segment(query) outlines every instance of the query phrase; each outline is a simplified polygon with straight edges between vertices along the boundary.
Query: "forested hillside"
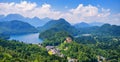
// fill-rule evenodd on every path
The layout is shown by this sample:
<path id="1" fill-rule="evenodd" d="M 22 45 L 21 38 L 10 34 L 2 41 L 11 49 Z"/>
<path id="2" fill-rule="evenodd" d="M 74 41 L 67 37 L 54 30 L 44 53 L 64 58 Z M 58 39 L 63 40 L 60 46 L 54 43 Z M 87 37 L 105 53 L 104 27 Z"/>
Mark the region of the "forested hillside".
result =
<path id="1" fill-rule="evenodd" d="M 94 26 L 83 28 L 79 27 L 81 28 L 76 28 L 78 29 L 80 34 L 88 34 L 99 35 L 103 36 L 104 35 L 108 36 L 106 35 L 116 36 L 120 36 L 120 26 L 107 24 L 103 24 L 102 26 Z"/>
<path id="2" fill-rule="evenodd" d="M 25 44 L 25 43 L 14 40 L 10 40 L 12 41 L 0 39 L 0 62 L 66 62 L 65 58 L 61 58 L 53 55 L 54 56 L 50 56 L 47 52 L 47 51 L 44 47 L 40 47 L 36 44 Z"/>
<path id="3" fill-rule="evenodd" d="M 78 32 L 78 30 L 69 23 L 64 19 L 60 18 L 62 19 L 54 20 L 52 20 L 48 22 L 43 26 L 38 28 L 38 29 L 41 30 L 39 31 L 44 33 L 47 29 L 47 31 L 49 30 L 51 30 L 49 31 L 54 30 L 54 32 L 57 32 L 63 30 L 61 31 L 65 31 L 71 34 L 72 35 L 76 35 Z"/>
<path id="4" fill-rule="evenodd" d="M 44 40 L 43 45 L 45 46 L 49 45 L 54 46 L 58 46 L 59 50 L 60 48 L 61 53 L 65 55 L 65 57 L 68 57 L 76 59 L 81 62 L 97 62 L 98 60 L 98 56 L 106 58 L 105 59 L 105 61 L 110 62 L 116 62 L 120 61 L 120 53 L 119 55 L 120 47 L 120 37 L 118 36 L 102 36 L 104 35 L 98 36 L 100 35 L 96 36 L 98 35 L 94 36 L 90 35 L 91 36 L 85 36 L 83 35 L 82 37 L 82 35 L 78 37 L 71 36 L 69 33 L 63 31 L 59 32 L 56 32 L 55 34 L 55 32 L 51 30 L 52 31 L 48 30 L 50 31 L 47 31 L 43 33 L 40 34 L 40 38 L 43 38 Z M 67 37 L 71 37 L 73 40 L 73 42 L 69 43 L 64 43 L 64 42 L 66 38 Z"/>
<path id="5" fill-rule="evenodd" d="M 19 34 L 32 33 L 38 32 L 36 28 L 33 26 L 25 22 L 20 21 L 16 20 L 12 20 L 14 21 L 6 21 L 0 22 L 0 33 L 7 34 Z"/>

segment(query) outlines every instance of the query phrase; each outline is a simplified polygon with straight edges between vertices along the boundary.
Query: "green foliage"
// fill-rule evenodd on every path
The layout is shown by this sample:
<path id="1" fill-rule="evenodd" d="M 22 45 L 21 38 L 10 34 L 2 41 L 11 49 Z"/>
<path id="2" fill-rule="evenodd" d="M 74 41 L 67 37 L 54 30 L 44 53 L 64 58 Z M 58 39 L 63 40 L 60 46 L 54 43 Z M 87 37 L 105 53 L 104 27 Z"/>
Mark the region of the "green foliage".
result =
<path id="1" fill-rule="evenodd" d="M 97 42 L 96 39 L 95 40 L 93 36 L 80 36 L 76 38 L 75 37 L 75 41 L 79 43 L 86 44 L 95 44 Z"/>
<path id="2" fill-rule="evenodd" d="M 54 45 L 55 46 L 61 44 L 59 43 L 63 43 L 63 41 L 64 41 L 66 37 L 70 36 L 69 33 L 64 31 L 54 32 L 54 30 L 48 30 L 44 32 L 39 35 L 40 38 L 44 39 L 44 40 L 43 44 L 46 45 Z"/>
<path id="3" fill-rule="evenodd" d="M 98 56 L 92 52 L 94 52 L 94 50 L 88 46 L 76 43 L 77 42 L 73 42 L 71 43 L 63 43 L 57 47 L 60 48 L 62 53 L 66 56 L 71 58 L 75 58 L 78 59 L 79 62 L 96 62 L 97 60 L 96 56 Z M 67 48 L 67 50 L 64 49 Z"/>
<path id="4" fill-rule="evenodd" d="M 43 47 L 39 47 L 38 45 L 32 44 L 26 44 L 18 41 L 12 40 L 12 41 L 0 39 L 0 62 L 57 62 L 55 61 L 59 62 L 63 61 L 63 62 L 67 61 L 63 58 L 62 58 L 55 56 L 50 56 L 47 52 L 47 50 Z"/>
<path id="5" fill-rule="evenodd" d="M 112 35 L 110 35 L 104 34 L 104 31 L 102 36 L 102 34 L 93 34 L 92 32 L 90 36 L 83 36 L 81 35 L 77 38 L 75 38 L 75 41 L 71 43 L 64 43 L 64 41 L 67 35 L 68 37 L 69 35 L 69 34 L 68 32 L 66 36 L 66 33 L 63 31 L 59 32 L 53 31 L 55 30 L 51 31 L 49 30 L 45 32 L 40 34 L 40 36 L 41 38 L 43 34 L 43 39 L 44 37 L 45 41 L 42 43 L 45 45 L 55 45 L 53 46 L 59 45 L 58 48 L 60 49 L 61 53 L 62 53 L 66 56 L 64 57 L 69 57 L 73 58 L 78 59 L 79 62 L 97 62 L 98 58 L 97 56 L 101 56 L 105 57 L 106 61 L 110 61 L 111 62 L 115 61 L 115 62 L 119 61 L 120 55 L 119 50 L 120 52 L 120 37 L 115 35 L 110 34 Z M 45 34 L 47 37 L 44 36 Z M 59 44 L 56 44 L 57 43 Z"/>
<path id="6" fill-rule="evenodd" d="M 106 61 L 110 61 L 111 62 L 115 61 L 115 62 L 119 61 L 120 55 L 119 50 L 120 52 L 120 41 L 116 42 L 112 41 L 114 42 L 111 41 L 110 43 L 99 43 L 98 45 L 96 44 L 79 44 L 75 42 L 69 43 L 61 43 L 58 47 L 65 56 L 78 59 L 78 61 L 83 62 L 97 62 L 98 57 L 97 59 L 98 54 L 99 55 L 102 56 L 106 58 Z M 68 48 L 67 49 L 67 50 L 64 49 Z"/>

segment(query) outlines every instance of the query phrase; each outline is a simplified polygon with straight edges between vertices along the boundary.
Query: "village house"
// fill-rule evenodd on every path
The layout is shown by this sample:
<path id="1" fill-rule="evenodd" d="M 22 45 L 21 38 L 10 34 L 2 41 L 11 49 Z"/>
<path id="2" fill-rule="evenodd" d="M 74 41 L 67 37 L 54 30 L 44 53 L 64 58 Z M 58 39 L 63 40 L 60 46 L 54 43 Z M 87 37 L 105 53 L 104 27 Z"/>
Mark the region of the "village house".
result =
<path id="1" fill-rule="evenodd" d="M 56 47 L 54 46 L 46 46 L 47 51 L 51 50 L 49 49 L 54 49 Z"/>
<path id="2" fill-rule="evenodd" d="M 67 60 L 68 58 L 68 62 L 78 62 L 78 60 L 73 58 L 68 57 Z"/>
<path id="3" fill-rule="evenodd" d="M 56 55 L 60 57 L 64 57 L 64 55 L 60 53 L 59 49 L 57 48 L 54 47 L 56 46 L 46 46 L 46 50 L 47 49 L 49 55 Z"/>
<path id="4" fill-rule="evenodd" d="M 46 46 L 46 48 L 48 52 L 49 55 L 56 55 L 60 57 L 64 57 L 64 55 L 60 53 L 60 50 L 54 46 Z M 72 38 L 71 37 L 67 37 L 64 42 L 67 43 L 71 43 L 72 42 Z M 67 47 L 63 50 L 67 50 L 69 48 Z M 73 60 L 73 59 L 72 58 L 72 60 Z"/>
<path id="5" fill-rule="evenodd" d="M 106 61 L 105 57 L 101 56 L 97 56 L 98 60 L 97 58 L 98 62 L 106 62 Z"/>

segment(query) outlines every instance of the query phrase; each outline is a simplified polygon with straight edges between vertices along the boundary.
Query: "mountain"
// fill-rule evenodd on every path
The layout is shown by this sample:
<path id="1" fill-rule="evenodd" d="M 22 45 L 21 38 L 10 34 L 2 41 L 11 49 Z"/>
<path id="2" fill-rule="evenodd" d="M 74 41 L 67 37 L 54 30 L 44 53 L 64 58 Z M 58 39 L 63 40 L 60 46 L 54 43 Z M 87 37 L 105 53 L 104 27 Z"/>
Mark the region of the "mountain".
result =
<path id="1" fill-rule="evenodd" d="M 101 35 L 109 35 L 116 36 L 120 36 L 120 26 L 107 24 L 103 24 L 102 26 L 93 26 L 85 28 L 76 28 L 78 29 L 80 34 L 88 34 Z"/>
<path id="2" fill-rule="evenodd" d="M 23 17 L 22 15 L 16 14 L 10 14 L 4 17 L 1 15 L 0 17 L 0 21 L 7 21 L 18 20 L 29 23 L 30 24 L 36 27 L 41 26 L 42 26 L 51 19 L 47 18 L 40 19 L 37 17 L 31 18 Z"/>
<path id="3" fill-rule="evenodd" d="M 101 26 L 105 23 L 99 22 L 91 22 L 93 23 L 89 23 L 89 25 L 94 26 Z"/>
<path id="4" fill-rule="evenodd" d="M 71 25 L 64 19 L 60 18 L 62 19 L 56 20 L 52 20 L 48 22 L 43 26 L 38 28 L 40 31 L 41 32 L 43 32 L 47 30 L 51 29 L 55 31 L 65 31 L 71 34 L 75 35 L 76 32 L 77 34 L 77 29 Z"/>
<path id="5" fill-rule="evenodd" d="M 9 14 L 0 20 L 5 21 L 18 20 L 22 20 L 24 17 L 18 14 Z"/>
<path id="6" fill-rule="evenodd" d="M 79 23 L 78 23 L 74 25 L 76 28 L 82 28 L 89 27 L 91 26 L 87 23 L 83 22 Z"/>
<path id="7" fill-rule="evenodd" d="M 31 19 L 27 18 L 25 22 L 26 22 L 36 27 L 42 26 L 46 23 L 52 19 L 47 18 L 46 20 L 46 18 L 40 19 L 37 17 L 35 17 Z"/>
<path id="8" fill-rule="evenodd" d="M 14 21 L 6 21 L 0 22 L 0 33 L 9 34 L 18 34 L 31 33 L 37 32 L 36 28 L 29 24 L 28 23 L 16 20 L 12 20 Z"/>

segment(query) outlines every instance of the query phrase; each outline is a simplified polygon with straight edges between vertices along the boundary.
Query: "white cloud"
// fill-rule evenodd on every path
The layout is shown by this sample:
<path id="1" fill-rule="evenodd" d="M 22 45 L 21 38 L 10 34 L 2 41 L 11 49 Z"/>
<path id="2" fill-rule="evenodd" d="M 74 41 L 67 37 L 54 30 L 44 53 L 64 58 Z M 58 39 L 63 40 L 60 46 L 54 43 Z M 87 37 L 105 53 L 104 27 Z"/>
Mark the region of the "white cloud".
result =
<path id="1" fill-rule="evenodd" d="M 30 17 L 31 18 L 36 16 L 40 18 L 48 17 L 52 18 L 56 18 L 55 19 L 59 17 L 57 17 L 60 13 L 61 12 L 52 10 L 51 5 L 47 4 L 43 4 L 42 6 L 38 6 L 36 5 L 38 4 L 25 1 L 23 1 L 19 3 L 13 3 L 15 2 L 9 3 L 0 3 L 0 14 L 7 15 L 12 13 L 12 14 L 16 13 L 22 15 L 26 17 Z"/>
<path id="2" fill-rule="evenodd" d="M 20 9 L 24 11 L 28 11 L 34 9 L 36 7 L 36 3 L 31 3 L 24 1 L 19 4 L 15 4 L 14 6 L 18 9 L 20 10 Z"/>
<path id="3" fill-rule="evenodd" d="M 80 4 L 77 8 L 69 10 L 75 15 L 79 15 L 80 13 L 81 17 L 96 16 L 98 12 L 98 8 L 95 7 L 90 5 L 86 6 L 83 6 L 83 4 Z"/>
<path id="4" fill-rule="evenodd" d="M 13 3 L 0 3 L 0 14 L 9 15 L 7 14 L 16 13 L 23 15 L 25 12 L 33 10 L 37 5 L 36 3 L 32 3 L 24 1 L 21 1 L 23 2 L 16 4 L 18 3 L 11 2 Z"/>
<path id="5" fill-rule="evenodd" d="M 65 12 L 59 11 L 57 11 L 53 10 L 52 6 L 49 4 L 44 4 L 40 6 L 39 6 L 35 3 L 33 1 L 33 3 L 25 1 L 23 1 L 19 3 L 10 2 L 12 3 L 0 3 L 0 15 L 7 15 L 12 13 L 12 14 L 16 13 L 22 15 L 26 17 L 30 17 L 31 18 L 36 16 L 40 18 L 43 18 L 48 17 L 53 19 L 64 18 L 70 22 L 70 23 L 74 23 L 83 22 L 81 21 L 86 22 L 95 22 L 93 21 L 100 22 L 105 22 L 109 23 L 118 24 L 119 21 L 120 23 L 120 15 L 116 14 L 112 15 L 114 14 L 111 14 L 110 9 L 105 9 L 100 7 L 89 5 L 85 6 L 82 4 L 80 4 L 75 8 L 70 9 Z M 114 23 L 113 21 L 114 19 Z"/>
<path id="6" fill-rule="evenodd" d="M 106 21 L 106 17 L 107 19 L 110 14 L 110 9 L 107 9 L 99 8 L 95 6 L 90 5 L 86 6 L 83 6 L 83 4 L 79 4 L 78 7 L 71 9 L 66 13 L 63 14 L 62 17 L 68 20 L 70 21 L 68 22 L 74 23 L 83 21 L 84 22 L 88 22 L 88 23 L 96 21 L 99 22 L 103 22 L 105 21 L 101 21 L 105 19 Z"/>

